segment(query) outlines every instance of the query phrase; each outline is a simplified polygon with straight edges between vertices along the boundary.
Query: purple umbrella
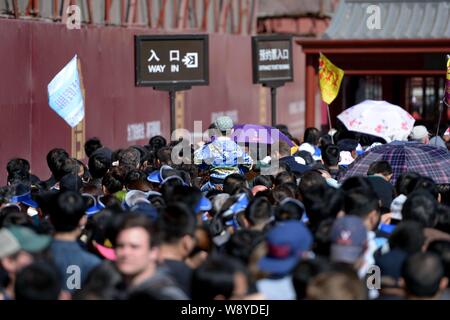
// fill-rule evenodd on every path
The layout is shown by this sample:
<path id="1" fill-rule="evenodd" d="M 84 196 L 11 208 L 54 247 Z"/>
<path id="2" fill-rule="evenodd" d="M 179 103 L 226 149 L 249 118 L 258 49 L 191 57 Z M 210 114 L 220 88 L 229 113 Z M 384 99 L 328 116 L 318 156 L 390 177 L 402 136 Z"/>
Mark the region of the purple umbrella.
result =
<path id="1" fill-rule="evenodd" d="M 367 152 L 362 156 L 358 158 L 349 166 L 348 170 L 344 175 L 341 180 L 354 176 L 366 176 L 369 167 L 373 162 L 384 160 L 389 162 L 393 170 L 393 177 L 391 182 L 394 184 L 399 176 L 403 173 L 408 172 L 415 172 L 419 174 L 433 179 L 436 184 L 450 184 L 450 154 L 447 149 L 436 147 L 431 145 L 414 142 L 406 142 L 394 141 L 394 142 L 376 147 Z"/>
<path id="2" fill-rule="evenodd" d="M 232 138 L 238 143 L 252 143 L 269 144 L 273 144 L 277 141 L 281 140 L 289 144 L 290 147 L 295 147 L 296 145 L 284 134 L 279 130 L 270 126 L 260 125 L 246 124 L 244 125 L 238 125 L 234 126 L 234 132 Z"/>

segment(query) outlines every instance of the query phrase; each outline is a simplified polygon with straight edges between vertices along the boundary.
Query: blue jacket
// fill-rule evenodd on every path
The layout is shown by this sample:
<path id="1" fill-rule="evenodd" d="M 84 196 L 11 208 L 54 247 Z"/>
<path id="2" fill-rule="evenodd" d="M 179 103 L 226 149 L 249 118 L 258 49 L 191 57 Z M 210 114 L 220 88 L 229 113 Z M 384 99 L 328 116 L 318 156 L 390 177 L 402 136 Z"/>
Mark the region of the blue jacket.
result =
<path id="1" fill-rule="evenodd" d="M 253 163 L 252 159 L 241 147 L 228 137 L 220 137 L 210 143 L 205 145 L 194 153 L 194 162 L 198 165 L 206 165 L 210 167 L 210 176 L 219 179 L 225 179 L 228 175 L 236 173 L 242 173 L 240 167 L 249 170 Z"/>

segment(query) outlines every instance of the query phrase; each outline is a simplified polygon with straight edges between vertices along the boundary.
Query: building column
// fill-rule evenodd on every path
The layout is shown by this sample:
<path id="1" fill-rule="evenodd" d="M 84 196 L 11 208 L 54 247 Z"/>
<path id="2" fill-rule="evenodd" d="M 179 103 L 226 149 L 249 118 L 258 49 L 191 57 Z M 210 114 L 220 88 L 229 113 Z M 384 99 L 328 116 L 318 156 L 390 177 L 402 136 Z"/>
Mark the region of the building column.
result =
<path id="1" fill-rule="evenodd" d="M 306 128 L 315 126 L 315 103 L 317 83 L 316 78 L 316 71 L 314 63 L 314 59 L 315 55 L 307 54 L 306 59 L 306 69 L 305 92 L 305 124 Z"/>

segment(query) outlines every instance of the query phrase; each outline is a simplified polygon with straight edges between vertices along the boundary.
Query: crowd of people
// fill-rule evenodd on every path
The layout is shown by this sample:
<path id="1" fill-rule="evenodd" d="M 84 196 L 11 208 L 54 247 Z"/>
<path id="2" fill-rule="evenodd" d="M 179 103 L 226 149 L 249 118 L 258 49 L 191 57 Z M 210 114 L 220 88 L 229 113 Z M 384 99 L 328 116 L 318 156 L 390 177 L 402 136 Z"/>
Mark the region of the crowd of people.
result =
<path id="1" fill-rule="evenodd" d="M 111 150 L 95 137 L 85 142 L 86 163 L 70 157 L 66 150 L 57 148 L 49 151 L 46 158 L 51 177 L 45 180 L 32 174 L 27 159 L 11 159 L 7 166 L 7 185 L 0 189 L 0 300 L 46 300 L 69 299 L 92 300 L 144 300 L 281 299 L 285 300 L 352 299 L 449 299 L 450 251 L 450 188 L 414 172 L 405 172 L 392 181 L 393 171 L 389 161 L 377 161 L 371 164 L 366 176 L 342 177 L 353 161 L 383 141 L 342 131 L 322 135 L 317 128 L 307 128 L 301 141 L 293 138 L 285 126 L 277 127 L 299 147 L 295 150 L 284 141 L 279 141 L 279 149 L 270 151 L 270 161 L 278 160 L 279 165 L 267 174 L 262 174 L 268 158 L 260 159 L 229 137 L 235 123 L 228 117 L 220 117 L 212 124 L 218 135 L 201 146 L 190 146 L 193 152 L 188 156 L 173 151 L 181 141 L 167 142 L 163 136 L 154 136 L 147 145 Z M 428 129 L 416 125 L 409 138 L 421 144 L 430 143 Z M 447 149 L 450 131 L 434 139 L 435 146 Z"/>

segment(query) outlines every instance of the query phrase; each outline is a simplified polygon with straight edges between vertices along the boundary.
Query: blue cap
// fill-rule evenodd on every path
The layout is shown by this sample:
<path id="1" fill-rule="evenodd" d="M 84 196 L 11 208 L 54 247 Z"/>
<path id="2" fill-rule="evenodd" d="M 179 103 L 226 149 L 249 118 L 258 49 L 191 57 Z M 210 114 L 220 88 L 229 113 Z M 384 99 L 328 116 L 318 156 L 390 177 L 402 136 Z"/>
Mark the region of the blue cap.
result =
<path id="1" fill-rule="evenodd" d="M 295 205 L 293 206 L 297 207 L 298 212 L 301 214 L 302 220 L 304 223 L 303 217 L 305 214 L 305 207 L 302 202 L 296 199 L 288 197 L 287 197 L 281 201 L 279 205 L 279 207 L 282 211 L 284 208 L 284 207 L 290 204 Z M 308 221 L 307 219 L 306 221 Z"/>
<path id="2" fill-rule="evenodd" d="M 331 261 L 350 263 L 354 263 L 357 259 L 361 257 L 365 250 L 367 245 L 367 230 L 362 219 L 356 216 L 349 215 L 336 219 L 330 231 L 332 245 L 331 248 L 331 253 L 330 257 Z"/>
<path id="3" fill-rule="evenodd" d="M 249 200 L 247 194 L 243 193 L 239 195 L 237 200 L 236 201 L 228 210 L 224 212 L 223 217 L 225 217 L 236 214 L 246 209 L 250 201 Z"/>
<path id="4" fill-rule="evenodd" d="M 390 234 L 395 230 L 396 226 L 397 225 L 384 224 L 380 224 L 379 229 L 382 232 L 388 234 Z"/>
<path id="5" fill-rule="evenodd" d="M 98 213 L 104 209 L 105 209 L 105 205 L 97 200 L 93 195 L 85 193 L 86 194 L 82 194 L 83 198 L 88 198 L 92 200 L 92 205 L 86 209 L 85 213 L 89 216 L 96 215 L 94 214 Z"/>
<path id="6" fill-rule="evenodd" d="M 169 180 L 172 179 L 178 179 L 184 184 L 182 185 L 188 186 L 188 184 L 182 178 L 177 170 L 167 165 L 163 165 L 160 169 L 160 170 L 153 171 L 147 178 L 148 181 L 154 183 L 159 184 L 163 184 Z"/>
<path id="7" fill-rule="evenodd" d="M 160 184 L 163 180 L 161 179 L 160 172 L 161 171 L 157 170 L 150 173 L 150 174 L 147 178 L 148 181 L 154 183 Z"/>
<path id="8" fill-rule="evenodd" d="M 202 211 L 208 211 L 212 209 L 212 204 L 210 200 L 204 196 L 202 196 L 202 197 L 198 203 L 195 209 L 195 212 L 198 213 Z"/>
<path id="9" fill-rule="evenodd" d="M 150 174 L 147 178 L 148 181 L 154 183 L 160 184 L 169 176 L 165 173 L 169 171 L 173 171 L 176 170 L 167 165 L 163 165 L 159 170 L 156 170 L 151 173 Z"/>
<path id="10" fill-rule="evenodd" d="M 98 203 L 97 204 L 91 207 L 86 210 L 86 214 L 89 216 L 91 216 L 97 213 L 98 213 L 104 209 L 105 209 L 105 207 Z"/>
<path id="11" fill-rule="evenodd" d="M 156 208 L 150 203 L 142 202 L 140 202 L 130 208 L 130 211 L 133 212 L 141 213 L 149 217 L 152 221 L 156 221 L 158 217 L 158 212 Z"/>
<path id="12" fill-rule="evenodd" d="M 313 242 L 313 236 L 307 227 L 301 221 L 286 221 L 274 227 L 267 235 L 266 240 L 268 247 L 268 254 L 259 261 L 259 266 L 262 271 L 270 273 L 270 274 L 283 275 L 289 274 L 300 260 L 303 253 L 309 251 Z"/>
<path id="13" fill-rule="evenodd" d="M 10 200 L 11 203 L 15 204 L 17 203 L 21 203 L 33 208 L 37 208 L 40 206 L 32 199 L 31 194 L 31 192 L 27 192 L 27 193 L 21 195 L 15 196 L 13 196 Z"/>

